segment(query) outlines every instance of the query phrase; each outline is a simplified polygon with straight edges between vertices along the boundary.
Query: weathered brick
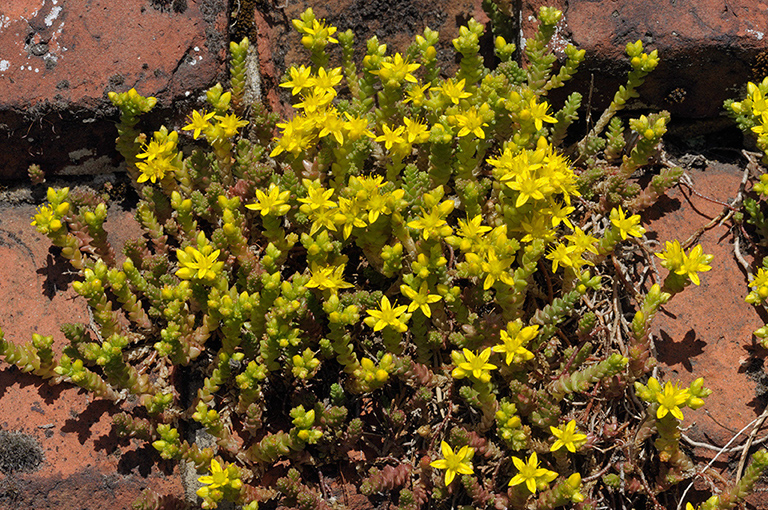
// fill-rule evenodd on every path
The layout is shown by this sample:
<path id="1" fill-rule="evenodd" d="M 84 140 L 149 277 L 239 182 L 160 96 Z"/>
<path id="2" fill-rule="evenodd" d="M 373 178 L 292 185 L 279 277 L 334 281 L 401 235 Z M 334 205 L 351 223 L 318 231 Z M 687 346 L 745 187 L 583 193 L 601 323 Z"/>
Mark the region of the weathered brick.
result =
<path id="1" fill-rule="evenodd" d="M 768 74 L 768 40 L 764 33 L 768 24 L 768 3 L 762 0 L 634 0 L 630 2 L 611 0 L 537 0 L 524 3 L 521 15 L 525 35 L 529 38 L 536 26 L 536 14 L 541 6 L 550 5 L 562 9 L 565 15 L 556 36 L 557 44 L 563 47 L 567 41 L 586 51 L 586 60 L 573 84 L 587 97 L 590 81 L 594 75 L 592 106 L 599 109 L 607 106 L 618 86 L 624 82 L 630 66 L 623 51 L 627 43 L 642 40 L 645 48 L 658 50 L 661 62 L 640 90 L 642 107 L 670 110 L 674 119 L 717 117 L 722 111 L 723 100 L 737 96 L 747 80 L 760 80 Z"/>
<path id="2" fill-rule="evenodd" d="M 16 0 L 0 5 L 0 178 L 15 178 L 23 176 L 29 163 L 39 163 L 46 172 L 57 172 L 95 157 L 103 157 L 96 164 L 110 163 L 105 154 L 113 154 L 115 110 L 108 101 L 106 93 L 111 90 L 122 91 L 134 86 L 141 94 L 159 97 L 158 118 L 168 117 L 175 100 L 198 98 L 200 92 L 224 77 L 227 36 L 227 3 L 222 0 L 157 0 L 118 2 L 103 0 L 84 2 L 76 0 Z"/>
<path id="3" fill-rule="evenodd" d="M 182 500 L 183 488 L 177 469 L 158 458 L 150 444 L 118 438 L 112 430 L 112 417 L 122 409 L 108 400 L 96 398 L 71 384 L 50 385 L 40 378 L 20 371 L 4 361 L 0 363 L 0 430 L 21 432 L 36 439 L 45 457 L 35 472 L 0 473 L 0 509 L 24 508 L 35 509 L 51 508 L 97 510 L 108 508 L 127 509 L 146 487 Z M 61 259 L 46 237 L 29 225 L 36 208 L 26 202 L 0 206 L 0 299 L 3 315 L 1 324 L 6 341 L 20 345 L 31 341 L 33 333 L 54 336 L 54 349 L 58 357 L 67 342 L 59 328 L 64 323 L 90 323 L 86 301 L 74 291 L 72 268 Z M 127 238 L 137 236 L 138 228 L 130 212 L 112 204 L 106 227 L 111 242 L 119 247 Z M 25 200 L 31 198 L 20 193 L 16 199 Z"/>

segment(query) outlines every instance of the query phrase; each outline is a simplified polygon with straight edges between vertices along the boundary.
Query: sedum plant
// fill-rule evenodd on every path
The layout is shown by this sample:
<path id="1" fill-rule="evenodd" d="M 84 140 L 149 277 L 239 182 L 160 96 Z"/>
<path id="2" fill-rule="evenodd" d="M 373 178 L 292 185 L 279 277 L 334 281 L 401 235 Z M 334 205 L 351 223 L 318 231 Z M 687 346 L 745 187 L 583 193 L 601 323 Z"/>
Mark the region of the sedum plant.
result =
<path id="1" fill-rule="evenodd" d="M 748 134 L 756 137 L 756 144 L 762 155 L 762 164 L 768 164 L 768 108 L 765 98 L 768 93 L 768 79 L 764 79 L 761 83 L 757 84 L 751 82 L 747 83 L 747 94 L 741 101 L 727 100 L 724 105 L 728 114 L 734 119 L 739 128 Z M 768 172 L 751 176 L 758 179 L 754 182 L 750 194 L 744 197 L 740 204 L 744 210 L 738 214 L 753 228 L 756 235 L 758 249 L 765 246 L 768 235 L 768 223 L 765 218 L 766 204 L 765 199 L 768 195 Z M 768 257 L 764 257 L 754 273 L 751 268 L 743 264 L 749 280 L 748 285 L 750 290 L 745 299 L 746 303 L 765 308 L 768 297 Z M 768 324 L 756 329 L 754 334 L 762 347 L 768 348 Z M 757 161 L 750 161 L 747 172 L 759 172 Z"/>
<path id="2" fill-rule="evenodd" d="M 658 503 L 675 484 L 696 474 L 696 465 L 679 447 L 681 408 L 699 408 L 709 392 L 699 379 L 686 388 L 648 376 L 654 366 L 650 323 L 660 308 L 708 269 L 711 259 L 699 245 L 687 254 L 674 242 L 660 255 L 671 274 L 662 282 L 642 282 L 635 271 L 643 230 L 636 193 L 612 196 L 607 183 L 597 204 L 584 200 L 584 183 L 618 157 L 622 129 L 613 119 L 658 60 L 638 43 L 628 46 L 633 72 L 600 122 L 569 158 L 561 145 L 581 103 L 574 93 L 556 110 L 546 95 L 572 77 L 585 53 L 569 45 L 557 73 L 548 44 L 563 13 L 543 7 L 537 34 L 526 42 L 526 66 L 514 62 L 515 46 L 496 36 L 494 66 L 479 55 L 484 26 L 471 19 L 453 42 L 460 64 L 454 75 L 443 77 L 435 59 L 438 34 L 428 28 L 404 51 L 392 53 L 374 36 L 358 69 L 351 30 L 341 33 L 307 9 L 294 23 L 311 58 L 289 69 L 282 84 L 294 102 L 295 116 L 279 121 L 257 104 L 242 118 L 246 41 L 232 45 L 232 86 L 210 88 L 205 109 L 194 111 L 179 132 L 162 127 L 150 135 L 139 132 L 140 116 L 156 103 L 133 90 L 109 95 L 120 111 L 118 146 L 140 198 L 136 214 L 145 235 L 126 244 L 120 257 L 103 231 L 108 206 L 95 194 L 53 188 L 32 221 L 81 275 L 74 287 L 93 311 L 93 327 L 71 323 L 61 328 L 70 343 L 58 358 L 48 336 L 21 347 L 0 340 L 0 352 L 23 371 L 77 385 L 124 406 L 114 423 L 119 435 L 151 443 L 161 459 L 191 462 L 203 486 L 196 492 L 204 509 L 229 501 L 250 509 L 258 507 L 346 508 L 354 494 L 330 495 L 326 479 L 354 477 L 356 490 L 371 503 L 410 509 L 459 505 L 476 508 L 598 508 L 611 498 Z M 620 164 L 619 179 L 625 189 L 634 170 L 646 164 L 668 118 L 661 113 L 630 122 L 642 138 Z M 606 282 L 637 279 L 644 295 L 629 294 Z M 637 304 L 630 328 L 618 328 L 626 313 L 611 303 Z M 135 507 L 158 508 L 164 498 L 146 492 Z M 341 48 L 341 67 L 331 66 L 330 45 Z M 599 131 L 608 125 L 609 143 L 600 157 Z M 195 432 L 207 434 L 211 447 L 192 442 Z M 765 466 L 756 461 L 751 477 Z M 191 379 L 191 389 L 176 386 Z"/>

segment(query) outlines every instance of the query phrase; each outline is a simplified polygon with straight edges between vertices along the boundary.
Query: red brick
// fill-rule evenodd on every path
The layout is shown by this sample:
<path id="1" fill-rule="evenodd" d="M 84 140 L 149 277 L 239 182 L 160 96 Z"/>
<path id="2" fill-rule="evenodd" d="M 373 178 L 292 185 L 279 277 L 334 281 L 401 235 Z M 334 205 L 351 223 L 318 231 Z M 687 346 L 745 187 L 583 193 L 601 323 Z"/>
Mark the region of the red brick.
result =
<path id="1" fill-rule="evenodd" d="M 594 74 L 593 108 L 604 108 L 611 100 L 618 86 L 624 83 L 630 67 L 623 50 L 627 43 L 642 40 L 645 48 L 658 50 L 661 62 L 640 90 L 642 104 L 649 108 L 670 110 L 674 119 L 684 117 L 693 118 L 716 117 L 722 112 L 723 100 L 737 96 L 747 80 L 762 79 L 768 72 L 767 68 L 756 63 L 757 56 L 768 49 L 768 38 L 764 33 L 768 24 L 768 2 L 752 0 L 635 0 L 631 1 L 603 0 L 537 0 L 523 3 L 522 18 L 526 38 L 530 37 L 536 25 L 534 21 L 540 5 L 554 5 L 565 12 L 558 32 L 559 44 L 570 42 L 587 52 L 586 60 L 574 82 L 583 93 L 589 91 L 590 75 Z"/>
<path id="2" fill-rule="evenodd" d="M 735 432 L 747 426 L 745 435 L 739 436 L 730 446 L 743 445 L 752 429 L 750 423 L 760 415 L 765 406 L 764 350 L 754 343 L 752 332 L 764 324 L 757 308 L 743 301 L 749 290 L 746 276 L 734 257 L 733 236 L 730 223 L 706 230 L 698 241 L 705 253 L 714 255 L 711 271 L 700 273 L 701 286 L 691 285 L 665 305 L 654 321 L 653 331 L 661 381 L 679 382 L 685 387 L 699 377 L 704 377 L 704 386 L 713 391 L 702 408 L 696 410 L 684 409 L 684 433 L 694 441 L 722 447 L 734 438 Z M 654 251 L 661 252 L 666 241 L 678 240 L 682 243 L 723 210 L 723 205 L 692 194 L 687 188 L 680 186 L 671 190 L 643 215 L 648 238 L 658 241 L 659 245 Z M 697 193 L 722 202 L 732 199 L 738 192 L 743 170 L 736 165 L 710 162 L 705 169 L 688 169 Z M 724 473 L 731 462 L 738 463 L 741 453 L 727 453 L 720 456 L 714 467 Z M 698 447 L 692 450 L 698 462 L 707 462 L 718 452 Z M 768 501 L 758 493 L 749 496 L 750 508 L 768 509 Z M 742 242 L 742 254 L 752 262 L 753 249 Z M 663 277 L 667 274 L 657 261 L 657 267 Z"/>
<path id="3" fill-rule="evenodd" d="M 200 92 L 224 78 L 227 38 L 226 3 L 218 0 L 81 1 L 77 0 L 12 0 L 0 6 L 0 178 L 22 177 L 30 163 L 39 163 L 46 172 L 58 171 L 94 156 L 113 154 L 115 110 L 106 97 L 107 90 L 124 91 L 134 86 L 141 94 L 159 97 L 159 118 L 168 117 L 174 101 L 187 98 L 196 99 Z"/>
<path id="4" fill-rule="evenodd" d="M 25 433 L 37 439 L 44 453 L 44 460 L 37 472 L 0 475 L 0 509 L 24 508 L 37 509 L 52 508 L 94 510 L 130 508 L 130 504 L 148 487 L 160 493 L 183 498 L 183 490 L 178 468 L 162 461 L 151 446 L 141 441 L 119 440 L 112 431 L 112 416 L 123 409 L 119 406 L 91 395 L 70 384 L 51 386 L 39 377 L 23 373 L 3 361 L 0 365 L 0 429 Z M 7 341 L 18 344 L 30 342 L 32 333 L 54 336 L 54 350 L 59 356 L 67 341 L 59 330 L 60 325 L 67 322 L 90 323 L 85 300 L 74 292 L 71 283 L 74 277 L 68 264 L 50 248 L 50 242 L 29 224 L 36 208 L 26 203 L 0 209 L 0 299 L 3 313 L 1 326 Z M 135 236 L 138 229 L 131 212 L 112 207 L 105 227 L 110 233 L 110 241 L 119 247 L 128 236 Z"/>

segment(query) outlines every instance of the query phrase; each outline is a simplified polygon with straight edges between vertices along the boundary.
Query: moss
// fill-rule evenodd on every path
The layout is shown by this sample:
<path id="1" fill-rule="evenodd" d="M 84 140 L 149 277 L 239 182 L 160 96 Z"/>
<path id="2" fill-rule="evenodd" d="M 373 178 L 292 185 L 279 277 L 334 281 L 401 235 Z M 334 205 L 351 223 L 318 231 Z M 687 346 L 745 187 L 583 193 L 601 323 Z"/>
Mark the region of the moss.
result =
<path id="1" fill-rule="evenodd" d="M 44 453 L 38 441 L 33 437 L 27 434 L 21 432 L 0 430 L 0 472 L 6 475 L 15 472 L 27 472 L 36 471 L 44 459 Z"/>

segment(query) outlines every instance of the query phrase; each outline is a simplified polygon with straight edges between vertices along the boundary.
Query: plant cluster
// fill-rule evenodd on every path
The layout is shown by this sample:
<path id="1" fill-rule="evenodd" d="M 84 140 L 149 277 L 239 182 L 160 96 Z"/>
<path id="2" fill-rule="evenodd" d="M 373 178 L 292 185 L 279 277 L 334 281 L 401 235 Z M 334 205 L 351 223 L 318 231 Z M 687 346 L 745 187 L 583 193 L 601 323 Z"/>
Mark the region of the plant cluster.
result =
<path id="1" fill-rule="evenodd" d="M 119 435 L 150 442 L 163 459 L 191 461 L 200 474 L 202 507 L 210 509 L 227 500 L 253 510 L 260 504 L 306 509 L 344 507 L 349 501 L 329 494 L 326 478 L 362 477 L 358 490 L 373 503 L 408 509 L 462 505 L 477 508 L 597 508 L 612 496 L 655 503 L 676 483 L 702 474 L 679 445 L 683 408 L 698 409 L 709 392 L 700 378 L 686 387 L 649 377 L 654 366 L 650 325 L 659 308 L 709 270 L 711 258 L 699 245 L 687 253 L 674 240 L 659 255 L 670 274 L 661 282 L 643 281 L 635 271 L 644 230 L 636 211 L 652 202 L 679 174 L 666 172 L 641 191 L 630 176 L 650 160 L 669 118 L 664 112 L 629 121 L 637 140 L 631 146 L 616 115 L 659 61 L 655 51 L 647 54 L 639 41 L 627 47 L 632 70 L 608 109 L 585 139 L 564 151 L 561 145 L 581 103 L 575 92 L 555 112 L 546 95 L 572 77 L 585 53 L 569 45 L 560 68 L 547 45 L 563 13 L 542 7 L 537 32 L 525 45 L 526 66 L 515 63 L 516 46 L 497 35 L 493 68 L 479 55 L 484 26 L 471 19 L 452 43 L 461 59 L 457 73 L 445 79 L 436 64 L 437 33 L 426 28 L 405 51 L 392 54 L 374 36 L 358 70 L 353 53 L 354 33 L 337 31 L 308 10 L 294 22 L 311 62 L 290 67 L 282 84 L 294 98 L 295 116 L 278 122 L 258 105 L 243 105 L 246 41 L 232 45 L 232 87 L 208 90 L 208 109 L 193 112 L 184 128 L 195 145 L 182 151 L 183 134 L 163 127 L 149 136 L 138 130 L 140 117 L 156 103 L 133 90 L 109 95 L 121 112 L 117 143 L 140 197 L 136 215 L 145 233 L 116 254 L 103 229 L 108 207 L 96 194 L 52 189 L 32 221 L 81 275 L 73 288 L 89 302 L 95 327 L 69 323 L 61 328 L 70 343 L 57 358 L 50 337 L 37 335 L 22 347 L 0 339 L 5 361 L 55 382 L 67 381 L 126 407 L 114 420 Z M 766 464 L 762 452 L 725 500 L 716 494 L 704 508 L 724 508 L 747 493 Z M 193 403 L 186 407 L 174 382 L 202 373 Z M 188 440 L 195 429 L 205 429 L 215 446 L 202 448 Z M 159 508 L 162 498 L 147 493 L 136 508 Z M 329 46 L 340 46 L 341 66 L 331 67 Z M 504 18 L 500 6 L 492 5 L 495 20 Z M 637 312 L 621 312 L 635 301 Z"/>
<path id="2" fill-rule="evenodd" d="M 758 84 L 750 82 L 747 85 L 747 94 L 741 101 L 727 100 L 724 105 L 728 114 L 733 118 L 740 129 L 756 137 L 756 144 L 762 155 L 762 162 L 768 165 L 768 105 L 765 100 L 768 93 L 768 77 Z M 768 238 L 768 221 L 766 217 L 766 199 L 768 195 L 768 173 L 761 173 L 752 187 L 750 195 L 743 198 L 741 205 L 745 214 L 740 214 L 748 225 L 751 225 L 757 238 L 757 244 L 764 247 Z M 768 257 L 765 256 L 754 274 L 750 267 L 745 267 L 749 280 L 750 291 L 745 299 L 746 302 L 765 309 L 768 296 Z M 768 348 L 768 325 L 764 325 L 754 332 L 763 348 Z"/>

